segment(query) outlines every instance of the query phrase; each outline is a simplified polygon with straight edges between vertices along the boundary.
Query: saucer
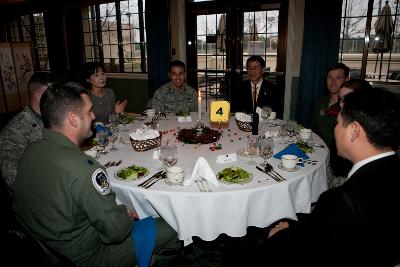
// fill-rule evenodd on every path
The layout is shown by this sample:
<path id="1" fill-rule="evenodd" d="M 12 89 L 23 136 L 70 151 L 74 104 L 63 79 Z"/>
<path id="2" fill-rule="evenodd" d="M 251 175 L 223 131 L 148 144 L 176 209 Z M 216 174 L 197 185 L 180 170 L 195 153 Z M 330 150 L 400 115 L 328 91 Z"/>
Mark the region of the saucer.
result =
<path id="1" fill-rule="evenodd" d="M 282 163 L 279 163 L 278 168 L 281 170 L 289 172 L 294 172 L 299 170 L 299 166 L 296 166 L 296 167 L 292 169 L 288 169 L 282 166 Z"/>
<path id="2" fill-rule="evenodd" d="M 169 186 L 182 186 L 183 184 L 183 180 L 180 182 L 175 183 L 171 182 L 166 178 L 165 179 L 165 183 Z"/>

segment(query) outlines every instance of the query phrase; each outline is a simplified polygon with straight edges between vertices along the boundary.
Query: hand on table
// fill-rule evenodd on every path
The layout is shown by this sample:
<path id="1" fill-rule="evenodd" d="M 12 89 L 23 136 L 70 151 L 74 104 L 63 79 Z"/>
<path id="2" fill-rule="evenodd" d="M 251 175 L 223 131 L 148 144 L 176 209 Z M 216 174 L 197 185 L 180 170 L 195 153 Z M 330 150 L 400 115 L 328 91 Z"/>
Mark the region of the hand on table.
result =
<path id="1" fill-rule="evenodd" d="M 128 216 L 135 220 L 139 219 L 139 218 L 138 214 L 134 211 L 130 210 L 132 209 L 127 208 L 127 210 Z"/>
<path id="2" fill-rule="evenodd" d="M 280 222 L 280 223 L 276 225 L 269 231 L 268 238 L 269 238 L 281 230 L 285 229 L 289 227 L 289 223 L 287 222 Z"/>

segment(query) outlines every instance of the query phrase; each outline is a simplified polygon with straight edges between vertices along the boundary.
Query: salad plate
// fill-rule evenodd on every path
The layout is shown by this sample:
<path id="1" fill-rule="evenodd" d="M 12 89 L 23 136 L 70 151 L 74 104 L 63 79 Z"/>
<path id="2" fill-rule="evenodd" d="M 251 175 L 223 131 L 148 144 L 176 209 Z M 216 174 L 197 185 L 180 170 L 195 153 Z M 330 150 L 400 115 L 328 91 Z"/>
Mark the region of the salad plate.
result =
<path id="1" fill-rule="evenodd" d="M 123 168 L 118 169 L 114 172 L 114 176 L 117 180 L 122 181 L 134 181 L 139 180 L 147 176 L 150 172 L 149 168 L 142 166 L 134 164 L 131 165 Z"/>
<path id="2" fill-rule="evenodd" d="M 216 175 L 218 180 L 219 181 L 226 184 L 246 184 L 252 181 L 253 175 L 253 174 L 239 167 L 227 167 L 229 168 L 225 168 Z"/>

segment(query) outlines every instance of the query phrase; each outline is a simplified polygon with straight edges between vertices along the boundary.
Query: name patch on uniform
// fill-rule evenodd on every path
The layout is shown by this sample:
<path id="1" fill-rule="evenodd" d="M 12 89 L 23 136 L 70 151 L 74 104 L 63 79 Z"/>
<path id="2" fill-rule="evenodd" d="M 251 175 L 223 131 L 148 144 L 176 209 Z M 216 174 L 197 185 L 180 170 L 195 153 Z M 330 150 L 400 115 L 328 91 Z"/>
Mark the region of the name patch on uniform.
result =
<path id="1" fill-rule="evenodd" d="M 95 170 L 93 174 L 92 175 L 92 182 L 97 191 L 103 195 L 105 195 L 109 193 L 111 189 L 110 186 L 108 179 L 107 174 L 102 168 L 98 168 L 100 169 Z"/>

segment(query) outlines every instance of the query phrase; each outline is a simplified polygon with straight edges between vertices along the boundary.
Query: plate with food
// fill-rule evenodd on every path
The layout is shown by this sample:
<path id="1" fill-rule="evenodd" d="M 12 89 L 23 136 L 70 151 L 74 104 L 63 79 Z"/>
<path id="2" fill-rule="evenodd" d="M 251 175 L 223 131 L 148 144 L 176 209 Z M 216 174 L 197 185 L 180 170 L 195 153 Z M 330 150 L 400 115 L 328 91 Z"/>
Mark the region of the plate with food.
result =
<path id="1" fill-rule="evenodd" d="M 149 168 L 140 165 L 134 164 L 131 165 L 123 168 L 121 168 L 117 169 L 114 174 L 114 176 L 117 180 L 124 181 L 134 181 L 139 180 L 147 176 L 150 172 Z"/>
<path id="2" fill-rule="evenodd" d="M 221 182 L 227 184 L 244 184 L 248 183 L 253 180 L 252 179 L 253 177 L 252 173 L 248 172 L 245 170 L 239 167 L 227 167 L 229 168 L 225 168 L 217 174 L 217 179 Z"/>
<path id="3" fill-rule="evenodd" d="M 307 143 L 300 141 L 299 140 L 296 144 L 300 150 L 301 150 L 305 153 L 306 153 L 310 154 L 314 152 L 314 148 L 310 145 Z"/>
<path id="4" fill-rule="evenodd" d="M 190 112 L 185 112 L 181 111 L 174 114 L 178 117 L 186 117 L 191 115 Z"/>

